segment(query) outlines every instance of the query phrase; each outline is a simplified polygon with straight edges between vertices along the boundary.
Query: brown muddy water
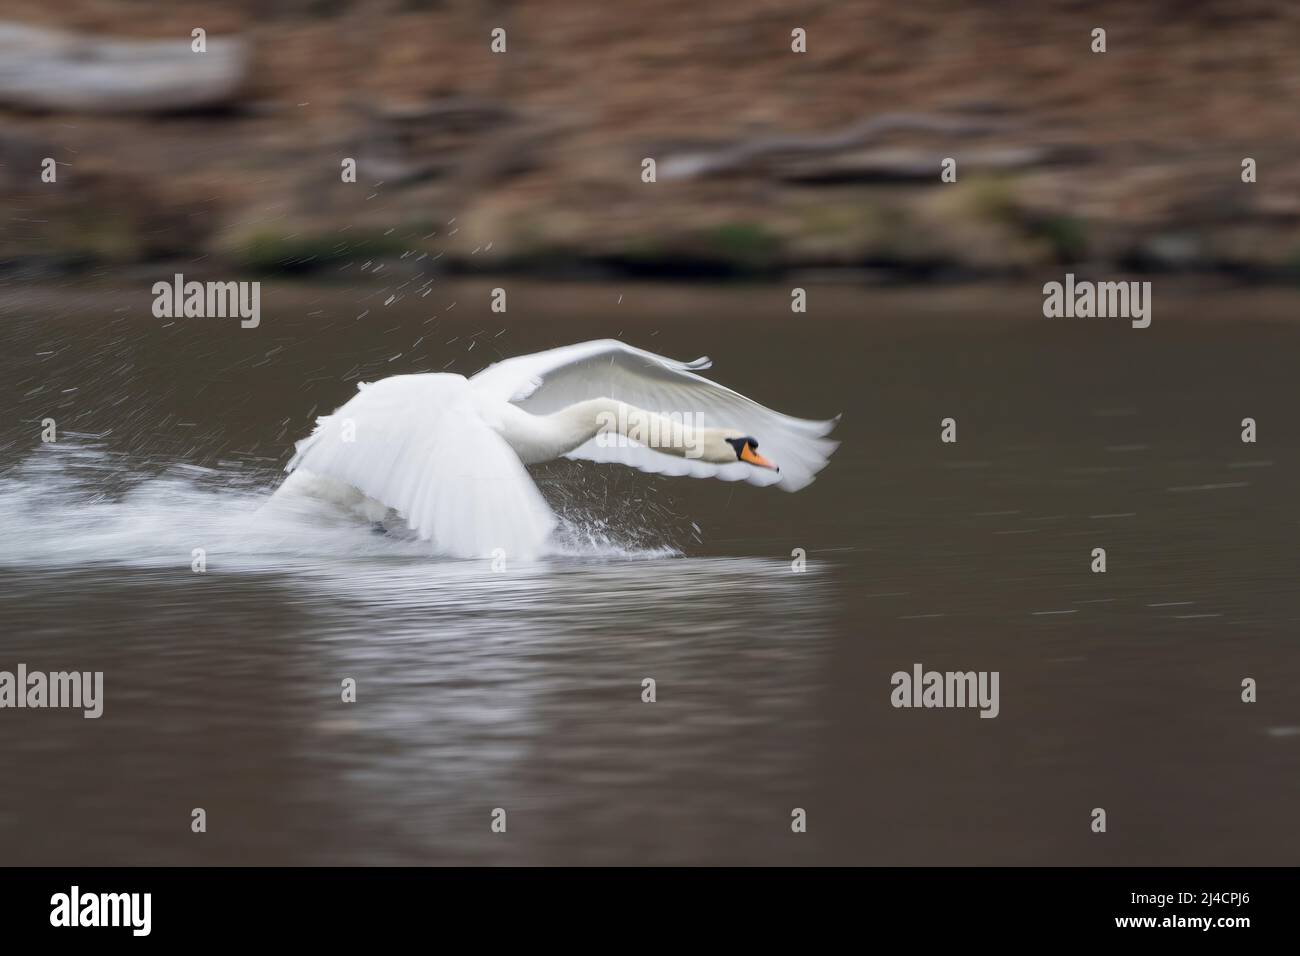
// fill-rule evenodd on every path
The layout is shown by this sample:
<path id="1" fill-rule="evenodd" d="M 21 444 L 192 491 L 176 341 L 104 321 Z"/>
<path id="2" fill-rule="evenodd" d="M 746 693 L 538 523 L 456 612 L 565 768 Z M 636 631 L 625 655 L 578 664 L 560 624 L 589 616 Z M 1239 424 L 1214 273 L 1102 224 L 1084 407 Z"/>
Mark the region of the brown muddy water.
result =
<path id="1" fill-rule="evenodd" d="M 263 285 L 259 329 L 220 319 L 154 319 L 152 276 L 128 287 L 6 288 L 0 310 L 0 669 L 104 671 L 104 714 L 94 721 L 73 710 L 0 710 L 0 862 L 14 864 L 1294 864 L 1300 861 L 1300 549 L 1299 294 L 1216 290 L 1157 280 L 1151 329 L 1133 330 L 1124 320 L 1042 318 L 1039 285 L 894 291 L 814 286 L 808 315 L 790 314 L 788 287 L 509 284 L 509 313 L 489 312 L 489 282 Z M 488 563 L 439 560 L 418 544 L 347 521 L 274 522 L 259 512 L 296 440 L 364 380 L 413 370 L 473 372 L 497 358 L 596 337 L 615 337 L 679 359 L 711 354 L 714 378 L 791 415 L 842 415 L 839 450 L 816 484 L 797 494 L 562 462 L 535 471 L 565 526 L 552 558 L 493 574 Z M 925 669 L 999 671 L 999 715 L 891 707 L 892 673 Z M 957 443 L 939 442 L 942 418 L 957 419 Z M 1258 443 L 1242 444 L 1242 418 L 1258 421 Z M 192 809 L 207 811 L 207 833 L 191 833 Z M 1096 547 L 1107 549 L 1107 573 L 1089 571 Z M 56 420 L 59 441 L 40 442 L 43 419 Z M 1241 702 L 1246 677 L 1258 681 L 1258 703 Z M 807 833 L 791 832 L 793 808 L 807 811 Z M 193 548 L 206 549 L 207 573 L 192 573 Z M 641 702 L 645 677 L 657 680 L 657 702 Z M 1107 833 L 1090 832 L 1097 807 L 1107 810 Z M 507 810 L 506 833 L 491 831 L 493 809 Z M 346 677 L 357 681 L 356 703 L 340 701 Z"/>

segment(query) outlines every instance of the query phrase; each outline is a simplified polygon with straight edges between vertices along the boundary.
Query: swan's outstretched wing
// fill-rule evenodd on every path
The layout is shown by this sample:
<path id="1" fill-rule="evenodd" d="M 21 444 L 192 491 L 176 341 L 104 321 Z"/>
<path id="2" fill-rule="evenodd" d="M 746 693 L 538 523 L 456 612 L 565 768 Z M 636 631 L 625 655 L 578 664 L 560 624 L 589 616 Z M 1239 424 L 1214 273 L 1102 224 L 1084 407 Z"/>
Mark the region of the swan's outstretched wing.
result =
<path id="1" fill-rule="evenodd" d="M 762 454 L 778 463 L 779 473 L 740 463 L 720 465 L 668 455 L 638 444 L 601 445 L 593 438 L 566 457 L 625 464 L 652 473 L 738 480 L 795 491 L 811 483 L 839 443 L 826 437 L 836 422 L 799 419 L 778 413 L 696 373 L 712 365 L 706 357 L 685 364 L 612 340 L 598 340 L 509 359 L 493 365 L 469 379 L 472 386 L 480 392 L 516 404 L 534 414 L 549 414 L 581 400 L 607 396 L 650 412 L 690 415 L 686 421 L 700 427 L 735 427 L 759 440 Z"/>
<path id="2" fill-rule="evenodd" d="M 300 442 L 287 470 L 299 468 L 352 486 L 397 511 L 422 538 L 432 541 L 439 553 L 455 557 L 486 557 L 500 547 L 510 559 L 529 559 L 538 555 L 554 524 L 554 517 L 515 453 L 498 434 L 481 419 L 466 380 L 457 374 L 399 375 L 359 386 L 358 394 L 330 415 L 320 418 L 312 435 Z"/>

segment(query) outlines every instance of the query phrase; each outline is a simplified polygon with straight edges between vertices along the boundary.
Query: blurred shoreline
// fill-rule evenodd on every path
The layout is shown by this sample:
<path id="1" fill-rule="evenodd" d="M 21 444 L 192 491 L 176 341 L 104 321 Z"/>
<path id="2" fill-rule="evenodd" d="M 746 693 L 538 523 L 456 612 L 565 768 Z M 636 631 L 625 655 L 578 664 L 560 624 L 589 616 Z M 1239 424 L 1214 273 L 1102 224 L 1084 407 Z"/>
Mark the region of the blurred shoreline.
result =
<path id="1" fill-rule="evenodd" d="M 0 237 L 0 276 L 42 278 L 185 260 L 186 271 L 327 277 L 359 262 L 445 274 L 509 274 L 568 279 L 770 279 L 817 275 L 856 283 L 1009 280 L 1063 271 L 1217 275 L 1235 281 L 1294 283 L 1300 276 L 1300 170 L 1292 164 L 1300 12 L 1283 4 L 1229 5 L 1019 3 L 983 9 L 941 1 L 913 10 L 874 0 L 810 10 L 737 4 L 715 9 L 669 0 L 651 10 L 562 1 L 535 7 L 450 0 L 278 0 L 220 8 L 155 0 L 71 0 L 55 9 L 34 0 L 12 0 L 5 22 L 77 38 L 49 53 L 48 75 L 74 91 L 84 45 L 152 41 L 174 44 L 183 70 L 193 27 L 248 51 L 246 72 L 234 92 L 193 110 L 132 108 L 32 109 L 0 82 L 0 182 L 13 202 L 9 228 Z M 1106 53 L 1088 48 L 1096 26 L 1107 29 Z M 490 51 L 491 30 L 507 31 L 506 53 Z M 807 32 L 807 53 L 790 50 L 795 26 Z M 41 162 L 57 162 L 58 182 L 41 182 Z M 956 159 L 956 182 L 940 182 L 944 159 Z M 1246 157 L 1257 162 L 1258 182 L 1241 181 Z M 646 158 L 657 160 L 657 181 L 641 181 Z M 356 182 L 343 182 L 344 161 L 356 161 Z"/>

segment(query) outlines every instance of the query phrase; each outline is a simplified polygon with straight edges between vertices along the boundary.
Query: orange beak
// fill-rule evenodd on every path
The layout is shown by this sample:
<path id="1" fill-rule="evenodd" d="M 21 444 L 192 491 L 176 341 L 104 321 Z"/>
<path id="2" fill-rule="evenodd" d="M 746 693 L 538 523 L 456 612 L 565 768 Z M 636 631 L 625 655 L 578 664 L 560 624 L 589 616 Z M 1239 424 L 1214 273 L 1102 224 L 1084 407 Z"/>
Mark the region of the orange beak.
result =
<path id="1" fill-rule="evenodd" d="M 770 469 L 776 471 L 780 471 L 779 467 L 772 462 L 753 451 L 748 441 L 742 449 L 740 457 L 742 460 L 759 467 Z"/>

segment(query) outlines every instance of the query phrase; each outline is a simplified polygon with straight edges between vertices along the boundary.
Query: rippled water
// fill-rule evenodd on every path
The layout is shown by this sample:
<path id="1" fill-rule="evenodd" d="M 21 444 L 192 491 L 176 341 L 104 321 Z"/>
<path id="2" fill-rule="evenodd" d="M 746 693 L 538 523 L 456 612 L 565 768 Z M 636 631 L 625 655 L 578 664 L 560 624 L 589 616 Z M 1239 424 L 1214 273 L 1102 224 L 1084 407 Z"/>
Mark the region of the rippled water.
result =
<path id="1" fill-rule="evenodd" d="M 0 668 L 104 670 L 106 710 L 98 721 L 67 711 L 0 710 L 0 852 L 7 862 L 114 863 L 1066 863 L 1296 863 L 1299 844 L 1292 821 L 1300 741 L 1297 653 L 1300 426 L 1295 423 L 1296 296 L 1158 287 L 1153 328 L 1042 320 L 1034 290 L 818 290 L 809 316 L 792 316 L 780 287 L 512 286 L 509 317 L 489 313 L 489 283 L 448 283 L 416 296 L 397 281 L 370 286 L 264 287 L 262 327 L 150 317 L 147 281 L 137 289 L 9 289 L 0 311 Z M 551 557 L 506 568 L 435 558 L 418 542 L 323 510 L 264 511 L 293 441 L 365 379 L 408 371 L 474 371 L 498 357 L 605 335 L 681 358 L 712 354 L 717 379 L 793 415 L 843 415 L 841 448 L 818 483 L 798 494 L 561 462 L 534 471 L 564 525 Z M 1000 670 L 1001 716 L 890 708 L 890 674 L 912 667 Z M 939 443 L 939 421 L 957 418 L 958 443 Z M 1241 678 L 1259 681 L 1259 703 L 1240 703 Z M 1109 833 L 1089 833 L 1090 811 L 1107 808 Z M 1240 442 L 1242 417 L 1258 419 L 1259 443 Z M 1107 574 L 1089 573 L 1092 548 L 1107 548 Z M 208 833 L 190 833 L 191 808 L 207 809 Z M 808 833 L 790 833 L 792 808 L 808 810 Z M 57 420 L 59 442 L 40 443 L 44 418 Z M 340 702 L 340 681 L 357 680 L 357 703 Z M 496 807 L 507 809 L 507 833 L 489 830 Z M 645 677 L 657 681 L 655 704 L 641 702 Z M 192 572 L 193 548 L 205 549 L 206 574 Z"/>

